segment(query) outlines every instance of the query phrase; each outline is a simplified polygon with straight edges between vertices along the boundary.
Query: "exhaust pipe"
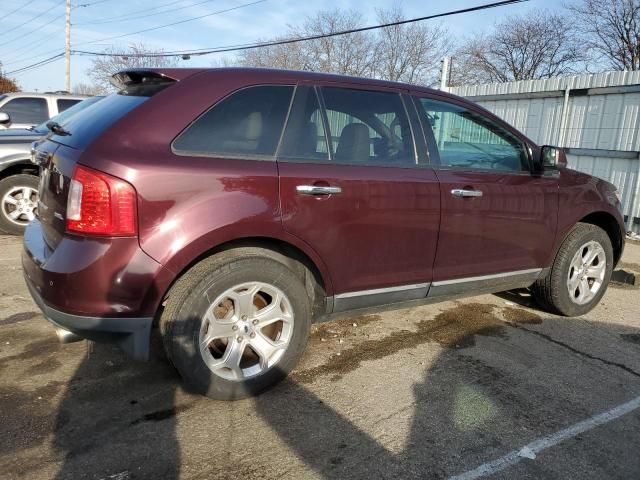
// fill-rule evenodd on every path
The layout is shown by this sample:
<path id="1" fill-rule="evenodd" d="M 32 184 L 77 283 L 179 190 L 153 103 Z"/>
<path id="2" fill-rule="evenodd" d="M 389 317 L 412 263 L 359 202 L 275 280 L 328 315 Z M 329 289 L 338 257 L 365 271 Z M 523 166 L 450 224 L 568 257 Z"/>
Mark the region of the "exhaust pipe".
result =
<path id="1" fill-rule="evenodd" d="M 60 343 L 64 344 L 76 342 L 83 340 L 83 338 L 74 333 L 64 329 L 60 327 L 56 327 L 56 334 Z"/>

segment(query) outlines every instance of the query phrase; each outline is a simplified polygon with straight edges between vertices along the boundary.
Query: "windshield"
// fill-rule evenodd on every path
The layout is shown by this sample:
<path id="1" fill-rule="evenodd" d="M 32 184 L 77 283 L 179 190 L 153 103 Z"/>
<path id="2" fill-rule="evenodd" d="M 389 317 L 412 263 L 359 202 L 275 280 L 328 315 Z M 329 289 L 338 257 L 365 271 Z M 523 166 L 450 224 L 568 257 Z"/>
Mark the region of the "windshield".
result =
<path id="1" fill-rule="evenodd" d="M 35 131 L 43 135 L 48 133 L 49 131 L 46 125 L 47 123 L 52 121 L 62 125 L 78 112 L 104 98 L 103 96 L 95 96 L 82 101 L 70 107 L 57 115 L 34 127 Z"/>

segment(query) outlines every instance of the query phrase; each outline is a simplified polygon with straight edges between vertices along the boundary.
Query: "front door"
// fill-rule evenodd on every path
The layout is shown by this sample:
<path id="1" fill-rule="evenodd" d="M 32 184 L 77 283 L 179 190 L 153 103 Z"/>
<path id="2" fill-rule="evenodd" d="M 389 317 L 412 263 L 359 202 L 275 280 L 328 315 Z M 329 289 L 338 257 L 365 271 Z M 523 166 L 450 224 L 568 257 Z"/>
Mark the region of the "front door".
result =
<path id="1" fill-rule="evenodd" d="M 301 239 L 317 252 L 326 264 L 331 276 L 335 295 L 335 310 L 339 310 L 425 297 L 431 280 L 439 224 L 440 198 L 438 181 L 433 170 L 417 164 L 413 139 L 403 100 L 398 92 L 377 92 L 347 88 L 298 86 L 278 158 L 282 215 L 284 229 Z M 320 98 L 327 110 L 320 109 Z"/>
<path id="2" fill-rule="evenodd" d="M 529 149 L 526 143 L 498 120 L 460 103 L 420 97 L 416 102 L 428 142 L 437 162 L 436 173 L 440 182 L 442 215 L 437 253 L 434 265 L 434 295 L 440 292 L 451 294 L 481 285 L 489 292 L 502 285 L 509 286 L 525 285 L 533 281 L 544 267 L 555 238 L 558 206 L 558 183 L 555 177 L 531 174 Z"/>

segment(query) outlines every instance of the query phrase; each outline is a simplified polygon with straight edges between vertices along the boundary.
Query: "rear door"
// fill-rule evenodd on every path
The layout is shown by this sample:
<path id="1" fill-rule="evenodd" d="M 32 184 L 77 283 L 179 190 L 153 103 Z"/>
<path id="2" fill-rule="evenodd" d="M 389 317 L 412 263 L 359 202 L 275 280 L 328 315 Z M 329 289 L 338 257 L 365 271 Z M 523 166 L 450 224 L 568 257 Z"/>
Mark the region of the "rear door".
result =
<path id="1" fill-rule="evenodd" d="M 495 291 L 497 283 L 506 286 L 531 283 L 544 265 L 554 241 L 557 221 L 558 201 L 558 178 L 531 174 L 530 150 L 526 142 L 499 121 L 465 103 L 435 98 L 422 97 L 415 100 L 433 158 L 440 164 L 435 168 L 441 187 L 442 216 L 437 254 L 434 265 L 434 288 L 431 294 L 445 293 L 450 294 L 469 289 Z"/>
<path id="2" fill-rule="evenodd" d="M 286 230 L 304 241 L 319 254 L 329 269 L 335 293 L 335 311 L 339 310 L 425 297 L 432 277 L 432 268 L 437 240 L 440 204 L 439 185 L 433 169 L 417 164 L 415 147 L 404 101 L 397 91 L 371 91 L 353 88 L 298 86 L 278 157 L 283 225 Z"/>

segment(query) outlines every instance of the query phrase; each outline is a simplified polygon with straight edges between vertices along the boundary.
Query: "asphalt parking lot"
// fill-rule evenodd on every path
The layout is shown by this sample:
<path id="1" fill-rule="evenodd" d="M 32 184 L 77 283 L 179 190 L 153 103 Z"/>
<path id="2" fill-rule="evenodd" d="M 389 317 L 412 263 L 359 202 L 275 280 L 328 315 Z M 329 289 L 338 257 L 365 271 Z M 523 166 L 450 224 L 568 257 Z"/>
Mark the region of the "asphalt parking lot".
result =
<path id="1" fill-rule="evenodd" d="M 302 364 L 287 381 L 257 398 L 230 403 L 213 401 L 183 391 L 178 378 L 155 341 L 154 356 L 149 363 L 132 363 L 114 347 L 83 342 L 59 346 L 52 328 L 42 318 L 23 284 L 19 259 L 20 239 L 0 236 L 0 470 L 2 478 L 57 479 L 400 478 L 532 478 L 585 479 L 640 478 L 640 290 L 627 286 L 612 286 L 596 310 L 581 318 L 560 318 L 538 310 L 524 292 L 488 296 L 330 322 L 316 326 Z M 623 267 L 640 270 L 640 246 L 627 244 Z"/>

